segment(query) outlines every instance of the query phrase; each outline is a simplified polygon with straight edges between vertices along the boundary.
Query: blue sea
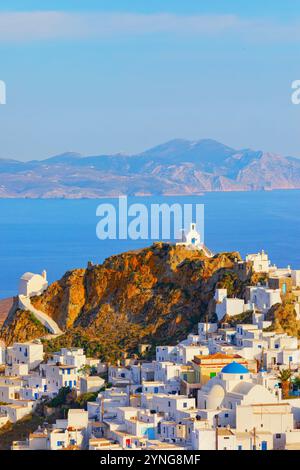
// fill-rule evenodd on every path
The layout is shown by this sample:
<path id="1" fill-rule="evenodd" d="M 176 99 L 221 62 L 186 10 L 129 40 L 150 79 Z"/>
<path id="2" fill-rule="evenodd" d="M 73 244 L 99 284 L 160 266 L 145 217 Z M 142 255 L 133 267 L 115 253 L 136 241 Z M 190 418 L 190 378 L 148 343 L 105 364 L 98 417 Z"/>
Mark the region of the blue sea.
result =
<path id="1" fill-rule="evenodd" d="M 88 260 L 99 264 L 110 255 L 152 244 L 148 240 L 99 240 L 96 236 L 96 226 L 99 219 L 96 215 L 96 208 L 101 203 L 118 203 L 118 200 L 41 200 L 19 199 L 0 199 L 0 299 L 17 294 L 18 278 L 26 271 L 39 272 L 46 268 L 50 282 L 59 278 L 69 269 L 85 267 Z M 128 202 L 158 203 L 205 204 L 205 243 L 213 251 L 239 251 L 242 256 L 263 249 L 268 253 L 272 262 L 283 267 L 289 264 L 294 268 L 300 268 L 300 190 L 291 191 L 210 193 L 198 197 L 130 198 Z"/>

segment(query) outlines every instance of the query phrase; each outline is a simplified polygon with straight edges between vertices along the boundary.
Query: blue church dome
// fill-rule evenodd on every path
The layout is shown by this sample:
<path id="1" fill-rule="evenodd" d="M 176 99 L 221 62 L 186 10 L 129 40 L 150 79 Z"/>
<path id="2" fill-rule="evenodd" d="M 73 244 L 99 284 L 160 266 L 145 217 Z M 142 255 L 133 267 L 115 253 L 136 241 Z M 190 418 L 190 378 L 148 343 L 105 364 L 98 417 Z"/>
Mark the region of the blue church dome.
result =
<path id="1" fill-rule="evenodd" d="M 249 371 L 247 368 L 240 364 L 234 361 L 233 362 L 229 364 L 222 368 L 221 373 L 236 374 L 242 374 L 249 373 Z"/>

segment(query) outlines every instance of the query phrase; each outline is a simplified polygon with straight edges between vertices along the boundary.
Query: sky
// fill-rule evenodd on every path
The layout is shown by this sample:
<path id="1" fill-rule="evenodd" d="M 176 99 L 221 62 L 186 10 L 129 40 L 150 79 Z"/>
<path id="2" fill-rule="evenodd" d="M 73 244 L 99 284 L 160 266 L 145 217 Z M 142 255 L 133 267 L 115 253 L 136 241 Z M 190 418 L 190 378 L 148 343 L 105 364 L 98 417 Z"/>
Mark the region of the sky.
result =
<path id="1" fill-rule="evenodd" d="M 292 104 L 292 82 L 300 78 L 300 0 L 254 0 L 247 2 L 235 0 L 131 0 L 0 0 L 0 79 L 6 83 L 6 105 L 0 105 L 0 158 L 13 158 L 21 160 L 41 159 L 68 151 L 73 151 L 88 155 L 124 152 L 135 153 L 175 138 L 191 139 L 212 138 L 235 148 L 252 148 L 300 157 L 300 105 Z"/>

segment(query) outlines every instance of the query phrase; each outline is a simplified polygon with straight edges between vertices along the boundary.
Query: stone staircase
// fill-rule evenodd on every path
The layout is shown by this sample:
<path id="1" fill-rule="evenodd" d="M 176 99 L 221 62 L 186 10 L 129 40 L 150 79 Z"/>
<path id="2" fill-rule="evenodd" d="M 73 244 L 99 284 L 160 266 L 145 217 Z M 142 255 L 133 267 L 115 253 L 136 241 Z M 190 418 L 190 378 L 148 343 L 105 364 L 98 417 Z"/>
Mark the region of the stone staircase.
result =
<path id="1" fill-rule="evenodd" d="M 37 309 L 33 306 L 29 297 L 23 295 L 19 295 L 18 298 L 19 308 L 30 311 L 40 323 L 42 323 L 52 335 L 60 336 L 64 333 L 59 327 L 55 321 L 45 313 Z"/>

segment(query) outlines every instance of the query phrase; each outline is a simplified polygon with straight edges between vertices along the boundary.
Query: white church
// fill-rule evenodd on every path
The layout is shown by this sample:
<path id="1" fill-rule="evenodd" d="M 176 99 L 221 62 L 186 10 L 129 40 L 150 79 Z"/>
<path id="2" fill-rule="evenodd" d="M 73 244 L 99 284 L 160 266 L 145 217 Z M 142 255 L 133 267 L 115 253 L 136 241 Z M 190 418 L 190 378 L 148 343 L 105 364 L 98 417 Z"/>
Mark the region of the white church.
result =
<path id="1" fill-rule="evenodd" d="M 176 243 L 176 246 L 185 246 L 186 248 L 198 250 L 203 250 L 208 257 L 212 257 L 213 253 L 206 247 L 204 243 L 201 239 L 201 234 L 197 231 L 196 224 L 192 222 L 188 231 L 183 231 L 182 234 L 182 239 L 181 241 Z"/>
<path id="2" fill-rule="evenodd" d="M 46 290 L 48 286 L 47 275 L 45 270 L 40 274 L 36 274 L 29 272 L 24 273 L 21 277 L 19 283 L 19 295 L 27 297 L 31 297 L 37 295 L 39 295 Z"/>

